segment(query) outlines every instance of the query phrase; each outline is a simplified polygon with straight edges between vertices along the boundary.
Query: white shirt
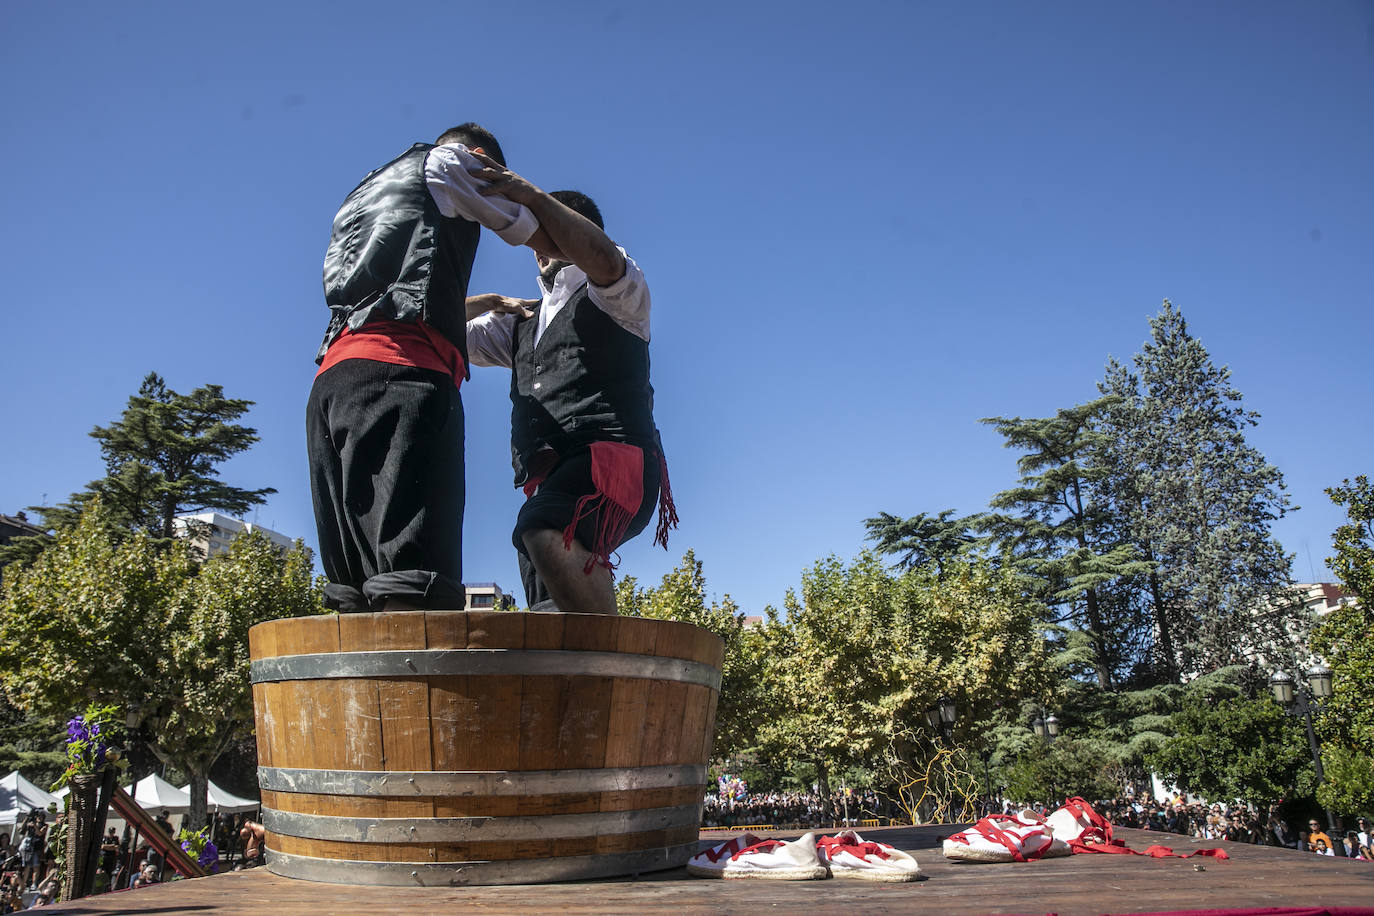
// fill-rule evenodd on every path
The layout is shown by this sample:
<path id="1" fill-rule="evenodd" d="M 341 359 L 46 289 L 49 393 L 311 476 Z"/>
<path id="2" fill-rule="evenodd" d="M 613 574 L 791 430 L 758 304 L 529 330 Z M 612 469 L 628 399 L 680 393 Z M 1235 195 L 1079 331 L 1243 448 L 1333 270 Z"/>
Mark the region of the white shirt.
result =
<path id="1" fill-rule="evenodd" d="M 476 222 L 490 229 L 512 246 L 522 246 L 538 228 L 538 220 L 528 208 L 498 195 L 484 196 L 479 191 L 489 184 L 473 177 L 469 171 L 485 168 L 462 144 L 447 144 L 432 148 L 426 156 L 424 169 L 427 186 L 442 215 L 449 218 L 459 217 Z"/>
<path id="2" fill-rule="evenodd" d="M 626 256 L 625 275 L 607 287 L 600 287 L 587 281 L 585 271 L 573 265 L 563 268 L 556 276 L 551 288 L 545 286 L 541 277 L 540 284 L 543 294 L 538 314 L 534 342 L 537 348 L 544 331 L 582 285 L 586 282 L 590 300 L 623 328 L 646 342 L 650 340 L 650 295 L 643 273 L 634 260 Z M 513 340 L 517 316 L 487 312 L 467 323 L 467 342 L 470 361 L 473 365 L 511 367 L 513 362 Z"/>

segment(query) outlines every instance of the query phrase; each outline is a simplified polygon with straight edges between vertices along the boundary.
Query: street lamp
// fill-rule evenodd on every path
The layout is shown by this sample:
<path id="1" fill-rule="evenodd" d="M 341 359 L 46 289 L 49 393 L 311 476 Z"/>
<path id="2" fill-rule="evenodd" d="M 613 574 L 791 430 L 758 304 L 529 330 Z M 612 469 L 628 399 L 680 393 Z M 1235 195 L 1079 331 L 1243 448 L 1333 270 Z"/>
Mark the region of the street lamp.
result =
<path id="1" fill-rule="evenodd" d="M 1331 668 L 1324 665 L 1317 665 L 1307 671 L 1307 687 L 1297 685 L 1292 677 L 1281 670 L 1274 672 L 1269 681 L 1273 696 L 1289 715 L 1301 717 L 1304 721 L 1318 786 L 1325 780 L 1319 747 L 1313 725 L 1313 713 L 1320 714 L 1322 702 L 1333 695 Z M 1333 811 L 1328 807 L 1325 811 L 1332 840 L 1331 846 L 1336 855 L 1345 856 L 1345 849 Z"/>
<path id="2" fill-rule="evenodd" d="M 1060 722 L 1057 717 L 1052 714 L 1046 715 L 1042 707 L 1038 715 L 1031 723 L 1032 729 L 1037 737 L 1051 742 L 1060 735 Z"/>
<path id="3" fill-rule="evenodd" d="M 924 714 L 926 723 L 933 731 L 937 731 L 947 739 L 952 735 L 954 725 L 958 717 L 958 709 L 955 700 L 947 695 L 941 695 L 936 701 L 936 705 L 927 709 Z"/>

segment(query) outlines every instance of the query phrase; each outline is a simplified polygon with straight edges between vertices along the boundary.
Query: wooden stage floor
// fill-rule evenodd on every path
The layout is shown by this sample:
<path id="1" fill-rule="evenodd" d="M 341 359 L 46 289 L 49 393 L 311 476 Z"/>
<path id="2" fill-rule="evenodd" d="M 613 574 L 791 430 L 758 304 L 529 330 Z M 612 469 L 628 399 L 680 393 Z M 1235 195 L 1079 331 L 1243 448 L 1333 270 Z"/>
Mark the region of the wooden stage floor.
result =
<path id="1" fill-rule="evenodd" d="M 48 909 L 71 914 L 147 913 L 232 914 L 275 916 L 343 914 L 448 914 L 555 913 L 567 916 L 587 914 L 796 913 L 841 913 L 851 916 L 891 913 L 968 914 L 1049 914 L 1084 916 L 1204 909 L 1318 906 L 1374 909 L 1374 864 L 1266 847 L 1203 841 L 1121 828 L 1115 834 L 1139 851 L 1157 842 L 1183 853 L 1209 846 L 1223 846 L 1232 858 L 1153 859 L 1140 856 L 1095 854 L 1025 863 L 987 864 L 954 863 L 941 856 L 938 840 L 958 827 L 938 826 L 862 830 L 863 834 L 913 853 L 927 879 L 908 884 L 884 884 L 853 879 L 792 882 L 757 880 L 707 880 L 689 877 L 683 868 L 628 878 L 560 884 L 442 889 L 330 885 L 279 877 L 261 868 L 78 900 Z M 703 833 L 703 846 L 729 839 L 731 832 Z M 774 834 L 793 839 L 795 832 Z"/>

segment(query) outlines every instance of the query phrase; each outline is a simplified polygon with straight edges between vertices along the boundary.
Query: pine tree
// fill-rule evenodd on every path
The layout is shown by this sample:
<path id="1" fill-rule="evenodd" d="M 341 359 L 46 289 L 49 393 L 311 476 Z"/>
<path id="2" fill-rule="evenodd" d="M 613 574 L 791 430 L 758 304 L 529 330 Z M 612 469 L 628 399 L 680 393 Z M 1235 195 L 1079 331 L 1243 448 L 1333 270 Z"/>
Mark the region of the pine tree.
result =
<path id="1" fill-rule="evenodd" d="M 1129 631 L 1130 617 L 1118 614 L 1106 597 L 1111 586 L 1124 578 L 1144 575 L 1149 567 L 1137 559 L 1133 547 L 1110 539 L 1105 506 L 1094 501 L 1094 486 L 1107 472 L 1097 459 L 1108 439 L 1093 427 L 1094 419 L 1114 403 L 1112 398 L 1103 398 L 1060 411 L 1050 418 L 986 418 L 982 422 L 992 425 L 1006 438 L 1005 446 L 1026 451 L 1018 461 L 1020 485 L 995 495 L 989 504 L 995 509 L 1015 511 L 990 514 L 984 520 L 984 528 L 1013 560 L 1015 566 L 1036 581 L 1045 602 L 1067 608 L 1067 616 L 1086 632 L 1092 646 L 1093 665 L 1100 688 L 1111 689 L 1116 672 L 1132 662 L 1134 637 Z"/>
<path id="2" fill-rule="evenodd" d="M 256 429 L 235 423 L 252 405 L 253 401 L 226 398 L 220 385 L 206 385 L 183 395 L 167 387 L 161 376 L 150 372 L 117 421 L 105 427 L 96 426 L 89 434 L 100 442 L 107 474 L 55 507 L 30 507 L 41 515 L 43 528 L 62 531 L 73 527 L 97 495 L 114 524 L 125 529 L 146 531 L 155 538 L 170 538 L 175 534 L 174 519 L 179 515 L 215 508 L 237 516 L 266 501 L 274 488 L 244 489 L 220 481 L 216 466 L 259 441 Z M 14 560 L 28 566 L 50 539 L 46 537 L 20 538 L 0 552 L 0 566 Z"/>
<path id="3" fill-rule="evenodd" d="M 1292 561 L 1270 534 L 1270 524 L 1291 509 L 1281 473 L 1245 442 L 1244 430 L 1257 424 L 1258 414 L 1244 410 L 1227 368 L 1215 366 L 1202 343 L 1190 335 L 1181 312 L 1166 300 L 1162 311 L 1151 320 L 1151 339 L 1134 359 L 1135 375 L 1113 360 L 1100 390 L 1116 399 L 1099 424 L 1114 444 L 1102 454 L 1108 468 L 1100 494 L 1124 528 L 1122 534 L 1153 570 L 1146 576 L 1147 598 L 1161 662 L 1170 673 L 1201 673 L 1263 654 L 1284 657 L 1305 641 L 1304 620 L 1282 611 Z"/>
<path id="4" fill-rule="evenodd" d="M 886 512 L 863 521 L 868 531 L 867 539 L 875 542 L 875 549 L 882 554 L 899 555 L 895 565 L 901 570 L 934 566 L 938 575 L 943 576 L 946 568 L 951 562 L 968 557 L 975 550 L 977 539 L 971 530 L 979 521 L 978 517 L 952 518 L 954 509 L 947 509 L 933 516 L 923 513 L 904 519 Z"/>

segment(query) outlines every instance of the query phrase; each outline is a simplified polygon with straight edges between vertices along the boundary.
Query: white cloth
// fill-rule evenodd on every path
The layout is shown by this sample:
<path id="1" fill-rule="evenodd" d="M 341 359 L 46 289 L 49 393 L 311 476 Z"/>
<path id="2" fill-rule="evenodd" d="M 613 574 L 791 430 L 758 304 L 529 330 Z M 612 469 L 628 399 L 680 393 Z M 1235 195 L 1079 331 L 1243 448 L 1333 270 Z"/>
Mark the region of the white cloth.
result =
<path id="1" fill-rule="evenodd" d="M 545 329 L 583 284 L 587 283 L 589 299 L 619 325 L 646 342 L 650 340 L 650 320 L 651 302 L 648 288 L 642 270 L 627 254 L 625 275 L 609 286 L 603 287 L 588 283 L 585 272 L 573 265 L 563 268 L 556 276 L 551 288 L 540 282 L 543 293 L 534 340 L 536 348 Z M 513 339 L 517 316 L 487 312 L 467 323 L 467 341 L 470 363 L 479 366 L 495 366 L 511 368 L 513 360 Z"/>
<path id="2" fill-rule="evenodd" d="M 427 186 L 442 215 L 450 218 L 459 217 L 477 222 L 491 230 L 512 246 L 524 245 L 538 227 L 538 220 L 528 208 L 498 195 L 484 196 L 479 191 L 489 183 L 474 178 L 470 171 L 485 168 L 462 144 L 447 144 L 432 148 L 426 156 L 424 167 Z"/>

